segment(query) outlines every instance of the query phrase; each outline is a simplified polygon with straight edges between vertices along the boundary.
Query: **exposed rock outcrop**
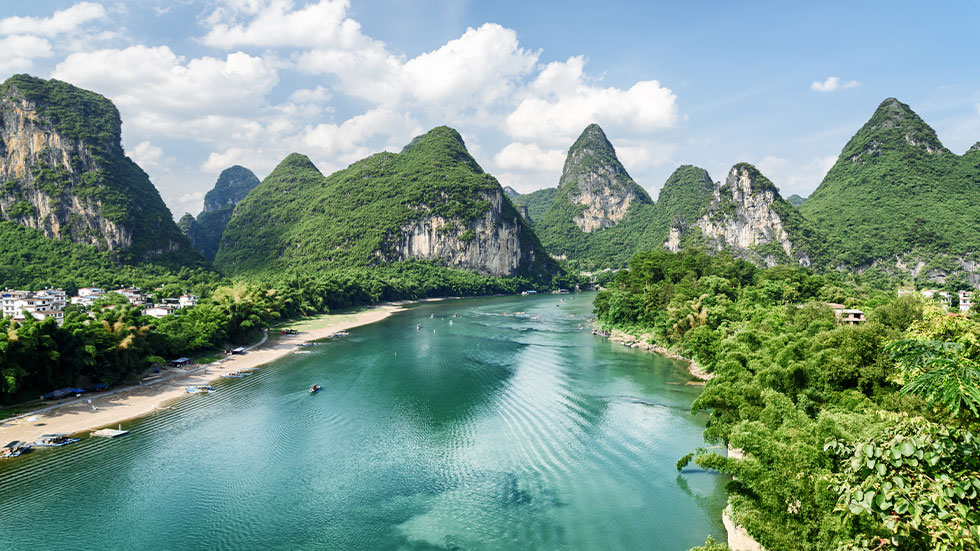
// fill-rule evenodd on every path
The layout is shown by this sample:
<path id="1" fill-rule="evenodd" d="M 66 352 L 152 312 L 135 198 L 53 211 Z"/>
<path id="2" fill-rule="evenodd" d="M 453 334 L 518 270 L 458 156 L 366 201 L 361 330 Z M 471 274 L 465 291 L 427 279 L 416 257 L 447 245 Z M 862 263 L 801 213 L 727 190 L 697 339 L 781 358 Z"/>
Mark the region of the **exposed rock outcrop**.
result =
<path id="1" fill-rule="evenodd" d="M 704 210 L 703 214 L 696 220 L 676 220 L 672 225 L 664 245 L 668 250 L 676 252 L 687 242 L 692 241 L 717 251 L 727 250 L 745 258 L 770 266 L 792 259 L 804 267 L 811 264 L 810 254 L 793 243 L 793 239 L 784 223 L 784 217 L 795 213 L 792 206 L 781 198 L 776 187 L 753 166 L 745 163 L 740 163 L 732 168 L 724 184 L 715 187 L 711 201 Z"/>
<path id="2" fill-rule="evenodd" d="M 521 221 L 511 212 L 505 213 L 503 191 L 483 193 L 481 198 L 490 203 L 490 208 L 481 216 L 467 224 L 459 220 L 450 220 L 437 216 L 420 219 L 402 228 L 401 236 L 389 260 L 403 260 L 420 259 L 437 261 L 449 267 L 473 271 L 483 275 L 508 276 L 517 274 L 521 266 L 532 265 L 535 260 L 535 249 L 521 237 Z"/>
<path id="3" fill-rule="evenodd" d="M 646 191 L 631 178 L 616 156 L 615 150 L 598 124 L 591 124 L 586 128 L 568 151 L 555 201 L 557 207 L 565 207 L 560 202 L 576 206 L 578 212 L 574 213 L 573 220 L 582 232 L 590 232 L 616 224 L 624 218 L 632 206 L 638 203 L 653 203 Z"/>
<path id="4" fill-rule="evenodd" d="M 144 172 L 124 154 L 120 139 L 121 121 L 118 112 L 109 99 L 56 80 L 47 81 L 25 75 L 16 75 L 0 85 L 0 217 L 41 231 L 47 237 L 94 246 L 139 260 L 166 253 L 190 252 L 190 245 L 174 224 L 171 214 Z"/>

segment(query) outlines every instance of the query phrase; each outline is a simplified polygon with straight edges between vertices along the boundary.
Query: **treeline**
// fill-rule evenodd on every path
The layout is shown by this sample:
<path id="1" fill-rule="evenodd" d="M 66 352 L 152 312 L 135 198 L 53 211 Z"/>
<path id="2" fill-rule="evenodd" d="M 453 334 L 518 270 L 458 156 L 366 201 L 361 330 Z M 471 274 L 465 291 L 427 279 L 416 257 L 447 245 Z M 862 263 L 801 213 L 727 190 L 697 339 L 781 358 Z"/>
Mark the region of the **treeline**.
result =
<path id="1" fill-rule="evenodd" d="M 131 307 L 122 296 L 109 297 L 93 305 L 92 314 L 74 306 L 67 307 L 64 324 L 59 328 L 53 320 L 41 322 L 31 319 L 22 322 L 0 319 L 0 403 L 7 404 L 31 398 L 53 389 L 71 385 L 132 381 L 153 364 L 184 355 L 251 342 L 259 337 L 261 330 L 282 319 L 322 313 L 386 301 L 443 296 L 475 296 L 517 292 L 534 286 L 523 278 L 493 278 L 419 262 L 407 262 L 382 267 L 340 270 L 313 277 L 287 277 L 270 281 L 239 281 L 205 288 L 199 304 L 160 319 L 142 316 L 140 308 Z M 155 290 L 156 298 L 179 295 L 185 289 L 175 283 Z M 101 307 L 114 303 L 117 307 L 105 310 Z"/>
<path id="2" fill-rule="evenodd" d="M 699 466 L 732 475 L 728 490 L 734 518 L 768 550 L 873 550 L 980 549 L 980 444 L 977 440 L 980 395 L 980 324 L 967 317 L 945 313 L 938 305 L 915 296 L 897 298 L 888 281 L 870 274 L 865 278 L 836 273 L 817 274 L 805 269 L 782 267 L 762 269 L 724 255 L 711 257 L 696 251 L 678 254 L 656 252 L 639 254 L 594 303 L 600 324 L 640 335 L 690 357 L 715 375 L 692 406 L 692 412 L 709 411 L 706 440 L 744 450 L 745 459 L 731 459 L 707 449 L 696 450 L 677 464 L 682 469 L 692 457 Z M 867 311 L 867 322 L 853 326 L 841 325 L 825 302 L 841 303 Z"/>

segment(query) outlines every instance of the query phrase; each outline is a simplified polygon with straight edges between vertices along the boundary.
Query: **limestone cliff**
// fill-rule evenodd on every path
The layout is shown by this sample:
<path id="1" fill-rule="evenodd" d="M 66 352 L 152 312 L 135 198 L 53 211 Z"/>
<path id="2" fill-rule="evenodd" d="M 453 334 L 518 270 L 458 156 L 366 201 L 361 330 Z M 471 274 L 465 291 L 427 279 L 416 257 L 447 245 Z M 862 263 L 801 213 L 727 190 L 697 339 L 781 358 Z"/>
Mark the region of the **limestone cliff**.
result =
<path id="1" fill-rule="evenodd" d="M 614 225 L 623 219 L 632 206 L 639 204 L 651 204 L 652 200 L 643 188 L 634 182 L 618 159 L 613 147 L 598 124 L 591 124 L 582 133 L 568 151 L 553 208 L 572 213 L 574 223 L 582 232 L 591 232 Z M 572 205 L 573 211 L 567 208 Z"/>
<path id="2" fill-rule="evenodd" d="M 775 186 L 752 165 L 741 163 L 732 168 L 724 184 L 715 186 L 712 199 L 696 220 L 677 219 L 672 225 L 664 245 L 669 251 L 676 251 L 688 244 L 699 245 L 718 251 L 727 250 L 737 255 L 769 266 L 790 261 L 806 266 L 811 266 L 811 253 L 797 240 L 806 239 L 809 228 L 802 227 L 803 220 L 791 205 L 781 198 Z"/>
<path id="3" fill-rule="evenodd" d="M 480 199 L 489 203 L 489 208 L 480 216 L 468 222 L 432 216 L 419 219 L 401 228 L 400 236 L 395 238 L 391 252 L 386 260 L 406 260 L 419 259 L 437 261 L 449 267 L 474 271 L 484 275 L 509 276 L 518 274 L 522 266 L 533 265 L 539 252 L 522 233 L 522 221 L 512 206 L 505 204 L 504 192 L 500 189 L 481 192 Z"/>
<path id="4" fill-rule="evenodd" d="M 174 223 L 171 214 L 144 172 L 124 154 L 120 139 L 121 121 L 117 110 L 107 98 L 55 80 L 47 81 L 25 75 L 16 75 L 0 85 L 0 218 L 39 230 L 48 238 L 65 239 L 110 251 L 120 259 L 144 260 L 164 254 L 194 260 L 199 258 Z"/>

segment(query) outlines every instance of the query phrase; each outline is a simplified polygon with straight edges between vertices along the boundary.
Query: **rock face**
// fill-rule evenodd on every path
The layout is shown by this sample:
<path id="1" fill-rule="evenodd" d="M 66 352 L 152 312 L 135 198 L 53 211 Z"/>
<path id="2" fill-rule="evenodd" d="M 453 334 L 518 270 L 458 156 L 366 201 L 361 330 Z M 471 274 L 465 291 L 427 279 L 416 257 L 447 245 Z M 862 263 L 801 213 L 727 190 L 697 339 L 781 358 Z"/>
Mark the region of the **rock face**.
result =
<path id="1" fill-rule="evenodd" d="M 261 183 L 252 171 L 244 167 L 236 165 L 221 172 L 214 188 L 206 194 L 203 210 L 196 219 L 188 213 L 183 216 L 178 223 L 178 227 L 191 241 L 194 247 L 209 260 L 213 261 L 217 253 L 223 233 L 232 216 L 235 206 L 253 189 Z"/>
<path id="2" fill-rule="evenodd" d="M 0 217 L 41 231 L 48 238 L 63 239 L 108 250 L 121 259 L 144 260 L 163 254 L 182 256 L 193 251 L 174 223 L 171 214 L 144 172 L 124 154 L 120 139 L 121 121 L 117 110 L 107 98 L 55 80 L 47 81 L 25 75 L 16 75 L 0 85 Z"/>
<path id="3" fill-rule="evenodd" d="M 533 265 L 537 251 L 521 237 L 521 220 L 514 218 L 513 212 L 505 213 L 503 191 L 492 191 L 481 194 L 481 199 L 490 203 L 490 207 L 483 215 L 464 225 L 458 220 L 450 220 L 437 216 L 424 218 L 402 227 L 400 240 L 387 260 L 408 260 L 419 259 L 437 261 L 449 267 L 473 271 L 483 275 L 504 276 L 517 275 L 522 265 Z"/>
<path id="4" fill-rule="evenodd" d="M 598 124 L 591 124 L 582 133 L 569 150 L 564 166 L 555 200 L 560 208 L 566 203 L 577 207 L 573 220 L 582 232 L 590 232 L 611 226 L 622 220 L 633 205 L 638 203 L 651 204 L 652 200 L 643 188 L 636 184 L 619 161 L 613 147 Z"/>
<path id="5" fill-rule="evenodd" d="M 415 139 L 398 154 L 385 152 L 370 156 L 325 178 L 304 155 L 290 154 L 262 183 L 237 205 L 222 239 L 215 262 L 229 273 L 311 272 L 356 266 L 374 266 L 402 261 L 421 260 L 493 276 L 525 276 L 544 279 L 560 272 L 495 178 L 484 172 L 468 152 L 458 132 L 447 127 L 439 127 Z"/>
<path id="6" fill-rule="evenodd" d="M 805 267 L 811 264 L 809 254 L 794 244 L 783 218 L 793 208 L 781 198 L 775 186 L 751 165 L 742 162 L 731 169 L 724 185 L 716 186 L 711 201 L 699 218 L 693 221 L 676 219 L 663 246 L 674 253 L 682 248 L 688 235 L 700 244 L 717 251 L 726 250 L 755 261 L 770 266 L 792 259 Z"/>

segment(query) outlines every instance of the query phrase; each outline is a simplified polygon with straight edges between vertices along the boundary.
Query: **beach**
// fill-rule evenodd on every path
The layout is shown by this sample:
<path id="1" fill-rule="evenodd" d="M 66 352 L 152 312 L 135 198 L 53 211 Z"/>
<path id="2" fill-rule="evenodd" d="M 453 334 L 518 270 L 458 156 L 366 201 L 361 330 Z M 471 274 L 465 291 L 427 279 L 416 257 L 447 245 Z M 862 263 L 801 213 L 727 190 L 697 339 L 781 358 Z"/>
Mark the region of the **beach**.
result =
<path id="1" fill-rule="evenodd" d="M 171 401 L 188 395 L 185 389 L 189 386 L 205 385 L 218 379 L 224 374 L 255 368 L 279 359 L 299 349 L 304 342 L 326 338 L 332 334 L 383 320 L 414 301 L 403 301 L 377 305 L 356 313 L 340 314 L 326 314 L 269 330 L 269 337 L 250 348 L 246 354 L 228 356 L 207 365 L 190 365 L 186 369 L 170 368 L 163 371 L 158 378 L 144 378 L 142 384 L 106 393 L 84 394 L 82 398 L 66 400 L 64 405 L 45 406 L 44 411 L 25 414 L 14 419 L 0 421 L 0 442 L 14 441 L 33 442 L 45 434 L 74 434 L 108 426 L 114 428 L 120 423 L 152 413 Z M 297 334 L 277 335 L 281 328 L 296 328 Z"/>

